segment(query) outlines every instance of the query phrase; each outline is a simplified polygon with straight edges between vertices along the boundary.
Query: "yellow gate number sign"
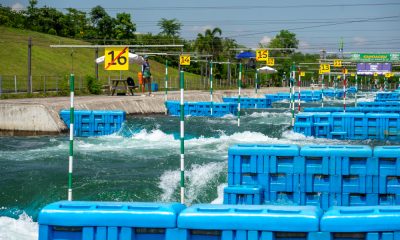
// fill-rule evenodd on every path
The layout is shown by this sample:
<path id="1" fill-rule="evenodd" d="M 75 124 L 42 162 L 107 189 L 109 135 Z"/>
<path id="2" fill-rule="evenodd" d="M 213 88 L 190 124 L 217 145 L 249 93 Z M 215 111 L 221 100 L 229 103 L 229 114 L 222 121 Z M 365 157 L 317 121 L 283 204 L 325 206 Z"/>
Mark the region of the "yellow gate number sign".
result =
<path id="1" fill-rule="evenodd" d="M 392 77 L 392 73 L 385 73 L 385 77 L 388 78 Z"/>
<path id="2" fill-rule="evenodd" d="M 334 60 L 334 67 L 342 67 L 342 60 Z"/>
<path id="3" fill-rule="evenodd" d="M 129 51 L 128 47 L 120 47 L 116 48 L 105 48 L 105 57 L 104 64 L 105 62 L 104 69 L 107 70 L 129 70 Z"/>
<path id="4" fill-rule="evenodd" d="M 180 65 L 190 65 L 190 55 L 180 55 Z"/>
<path id="5" fill-rule="evenodd" d="M 344 68 L 342 70 L 343 75 L 344 74 L 348 74 L 348 69 Z"/>
<path id="6" fill-rule="evenodd" d="M 329 73 L 330 71 L 330 65 L 328 64 L 321 64 L 320 67 L 320 72 L 319 70 L 320 74 L 326 73 Z"/>
<path id="7" fill-rule="evenodd" d="M 256 50 L 256 61 L 267 61 L 269 56 L 269 54 L 268 50 L 262 49 L 258 49 L 260 50 Z"/>
<path id="8" fill-rule="evenodd" d="M 379 76 L 377 75 L 379 74 L 375 72 L 373 75 L 375 77 Z"/>
<path id="9" fill-rule="evenodd" d="M 304 77 L 305 76 L 305 72 L 303 71 L 301 71 L 300 74 L 301 77 Z"/>
<path id="10" fill-rule="evenodd" d="M 266 62 L 267 65 L 270 66 L 274 66 L 275 64 L 275 59 L 273 58 L 268 58 Z"/>

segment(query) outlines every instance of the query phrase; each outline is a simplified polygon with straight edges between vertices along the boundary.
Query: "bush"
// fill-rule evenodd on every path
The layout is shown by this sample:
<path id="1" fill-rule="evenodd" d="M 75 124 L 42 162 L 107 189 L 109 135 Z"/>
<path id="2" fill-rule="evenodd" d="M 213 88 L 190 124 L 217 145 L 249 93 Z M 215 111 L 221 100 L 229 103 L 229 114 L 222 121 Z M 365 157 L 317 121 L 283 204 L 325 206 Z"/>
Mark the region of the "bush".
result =
<path id="1" fill-rule="evenodd" d="M 85 79 L 87 84 L 87 88 L 90 93 L 93 94 L 99 95 L 101 92 L 101 86 L 97 80 L 97 79 L 91 76 L 86 76 Z"/>

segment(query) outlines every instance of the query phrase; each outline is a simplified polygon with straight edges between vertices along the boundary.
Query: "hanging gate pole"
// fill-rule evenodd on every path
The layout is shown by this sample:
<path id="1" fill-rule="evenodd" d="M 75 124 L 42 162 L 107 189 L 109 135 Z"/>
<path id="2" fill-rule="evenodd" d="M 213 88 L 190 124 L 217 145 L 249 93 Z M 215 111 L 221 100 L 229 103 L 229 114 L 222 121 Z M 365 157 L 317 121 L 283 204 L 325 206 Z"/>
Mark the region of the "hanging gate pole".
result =
<path id="1" fill-rule="evenodd" d="M 68 201 L 72 201 L 72 184 L 73 164 L 73 155 L 74 131 L 74 74 L 71 74 L 70 77 L 70 131 L 69 152 L 69 160 L 68 181 Z"/>

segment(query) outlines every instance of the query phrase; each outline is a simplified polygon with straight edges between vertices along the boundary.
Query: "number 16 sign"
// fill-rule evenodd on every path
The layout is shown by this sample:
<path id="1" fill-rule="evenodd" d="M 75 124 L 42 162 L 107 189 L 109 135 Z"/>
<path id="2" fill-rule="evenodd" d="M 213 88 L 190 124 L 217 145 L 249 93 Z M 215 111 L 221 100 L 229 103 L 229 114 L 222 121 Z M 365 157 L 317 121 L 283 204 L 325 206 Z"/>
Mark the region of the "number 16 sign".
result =
<path id="1" fill-rule="evenodd" d="M 105 48 L 105 64 L 104 66 L 105 70 L 129 70 L 129 51 L 128 47 L 120 47 L 116 48 Z"/>

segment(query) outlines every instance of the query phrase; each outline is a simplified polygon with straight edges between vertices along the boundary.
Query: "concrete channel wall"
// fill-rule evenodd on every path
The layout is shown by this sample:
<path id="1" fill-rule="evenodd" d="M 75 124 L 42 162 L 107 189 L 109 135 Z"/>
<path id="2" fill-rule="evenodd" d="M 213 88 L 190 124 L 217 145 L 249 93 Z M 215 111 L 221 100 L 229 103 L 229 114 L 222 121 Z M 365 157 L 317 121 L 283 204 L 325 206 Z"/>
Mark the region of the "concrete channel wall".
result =
<path id="1" fill-rule="evenodd" d="M 11 134 L 21 132 L 28 134 L 45 134 L 49 133 L 56 134 L 66 130 L 67 128 L 59 115 L 60 110 L 70 108 L 70 97 L 53 97 L 51 98 L 38 98 L 22 99 L 0 100 L 0 130 L 4 135 L 5 133 Z M 150 114 L 161 114 L 165 113 L 164 96 L 164 92 L 158 92 L 151 96 L 144 95 L 126 96 L 81 96 L 75 97 L 75 109 L 94 110 L 122 110 L 131 115 Z M 210 93 L 207 91 L 185 91 L 184 101 L 210 101 Z M 265 93 L 288 92 L 288 88 L 269 88 L 267 89 L 261 89 L 256 95 L 253 89 L 247 89 L 242 91 L 242 96 L 257 97 L 264 97 Z M 214 102 L 221 102 L 223 96 L 237 96 L 237 90 L 232 90 L 222 91 L 214 91 Z M 168 100 L 179 100 L 180 96 L 180 91 L 173 91 L 168 93 Z"/>

